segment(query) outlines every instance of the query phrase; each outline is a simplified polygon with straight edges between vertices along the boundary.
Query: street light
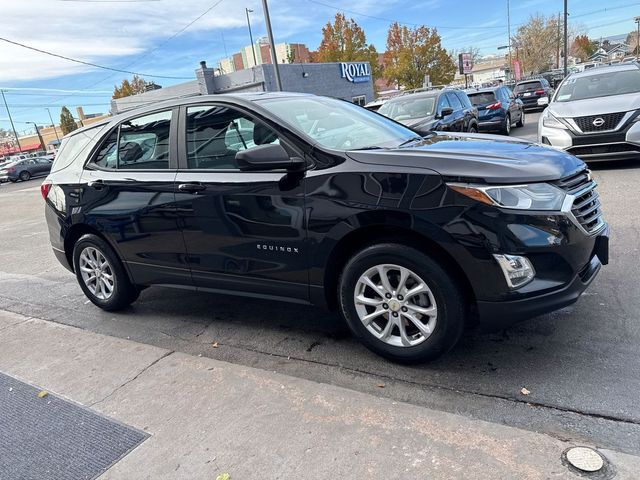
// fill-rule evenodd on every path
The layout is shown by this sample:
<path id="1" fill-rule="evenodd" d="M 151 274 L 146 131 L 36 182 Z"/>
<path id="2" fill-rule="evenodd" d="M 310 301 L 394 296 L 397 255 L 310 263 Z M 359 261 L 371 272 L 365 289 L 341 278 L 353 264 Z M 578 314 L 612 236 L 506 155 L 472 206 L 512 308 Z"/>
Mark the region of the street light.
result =
<path id="1" fill-rule="evenodd" d="M 257 66 L 257 61 L 254 42 L 253 40 L 251 26 L 250 22 L 249 13 L 253 13 L 253 10 L 249 9 L 250 8 L 245 8 L 245 11 L 247 20 L 248 28 L 253 56 L 254 62 L 254 66 Z"/>
<path id="2" fill-rule="evenodd" d="M 278 91 L 282 91 L 282 85 L 277 58 L 275 46 L 271 24 L 267 1 L 268 0 L 262 0 L 263 9 L 264 13 L 265 21 L 270 46 L 272 61 L 274 68 L 275 77 L 276 85 Z"/>

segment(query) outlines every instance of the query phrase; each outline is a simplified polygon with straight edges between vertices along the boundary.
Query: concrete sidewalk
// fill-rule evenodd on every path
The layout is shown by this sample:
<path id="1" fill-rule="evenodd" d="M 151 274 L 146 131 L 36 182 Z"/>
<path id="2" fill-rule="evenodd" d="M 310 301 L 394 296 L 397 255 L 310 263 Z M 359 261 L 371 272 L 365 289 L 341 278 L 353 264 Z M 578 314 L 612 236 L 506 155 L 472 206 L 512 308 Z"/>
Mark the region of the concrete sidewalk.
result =
<path id="1" fill-rule="evenodd" d="M 256 479 L 415 479 L 566 479 L 581 478 L 561 464 L 561 453 L 572 444 L 548 436 L 419 407 L 345 389 L 201 357 L 197 357 L 0 311 L 0 371 L 68 398 L 115 419 L 148 432 L 152 436 L 101 476 L 106 479 L 166 479 L 212 480 L 225 471 L 235 480 Z M 616 471 L 618 479 L 638 479 L 640 474 L 640 458 L 602 449 Z"/>

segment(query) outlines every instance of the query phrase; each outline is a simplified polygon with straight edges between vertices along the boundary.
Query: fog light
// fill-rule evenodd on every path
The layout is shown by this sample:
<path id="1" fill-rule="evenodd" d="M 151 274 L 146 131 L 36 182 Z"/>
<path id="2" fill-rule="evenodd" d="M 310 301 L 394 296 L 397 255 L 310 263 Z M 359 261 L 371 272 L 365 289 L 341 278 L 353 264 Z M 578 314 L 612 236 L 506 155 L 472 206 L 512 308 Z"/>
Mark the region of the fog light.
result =
<path id="1" fill-rule="evenodd" d="M 534 279 L 535 275 L 535 271 L 531 263 L 527 258 L 523 256 L 503 254 L 493 254 L 494 257 L 502 269 L 506 282 L 511 289 L 522 287 Z"/>

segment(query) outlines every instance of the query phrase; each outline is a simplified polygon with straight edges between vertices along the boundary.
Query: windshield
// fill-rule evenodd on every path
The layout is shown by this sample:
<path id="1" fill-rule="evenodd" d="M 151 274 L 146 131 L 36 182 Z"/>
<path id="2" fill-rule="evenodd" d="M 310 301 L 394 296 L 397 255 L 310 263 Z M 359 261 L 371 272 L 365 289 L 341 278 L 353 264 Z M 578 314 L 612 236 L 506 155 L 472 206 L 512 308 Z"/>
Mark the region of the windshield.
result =
<path id="1" fill-rule="evenodd" d="M 479 93 L 475 93 L 467 94 L 473 106 L 482 106 L 496 102 L 496 98 L 494 92 L 481 92 Z"/>
<path id="2" fill-rule="evenodd" d="M 515 86 L 514 93 L 519 93 L 527 91 L 531 91 L 544 88 L 542 86 L 542 85 L 540 81 L 535 81 L 531 82 L 527 82 L 518 84 Z"/>
<path id="3" fill-rule="evenodd" d="M 387 102 L 378 111 L 378 112 L 395 120 L 398 121 L 422 118 L 434 114 L 436 96 L 421 96 L 419 97 L 410 97 L 403 99 L 399 99 Z"/>
<path id="4" fill-rule="evenodd" d="M 616 95 L 620 95 L 640 92 L 640 69 L 633 69 L 614 72 L 604 72 L 581 77 L 569 77 L 559 88 L 555 101 L 560 102 L 564 102 Z"/>
<path id="5" fill-rule="evenodd" d="M 353 150 L 377 147 L 395 147 L 418 135 L 412 130 L 390 121 L 379 115 L 349 102 L 323 97 L 313 97 L 309 96 L 260 100 L 261 106 L 288 123 L 291 127 L 318 142 L 323 147 L 340 150 Z"/>

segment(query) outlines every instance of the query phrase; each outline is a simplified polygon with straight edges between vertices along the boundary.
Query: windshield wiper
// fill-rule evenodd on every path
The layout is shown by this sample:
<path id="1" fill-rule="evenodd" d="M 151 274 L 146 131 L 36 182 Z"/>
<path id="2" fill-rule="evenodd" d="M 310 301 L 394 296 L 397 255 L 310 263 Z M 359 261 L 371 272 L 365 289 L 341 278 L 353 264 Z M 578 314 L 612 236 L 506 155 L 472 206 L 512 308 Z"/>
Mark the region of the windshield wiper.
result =
<path id="1" fill-rule="evenodd" d="M 415 142 L 419 141 L 423 141 L 424 139 L 421 137 L 415 136 L 417 137 L 412 137 L 405 141 L 399 144 L 398 147 L 402 147 Z"/>
<path id="2" fill-rule="evenodd" d="M 351 149 L 351 151 L 358 151 L 369 150 L 373 150 L 384 149 L 384 147 L 373 145 L 372 146 L 368 146 L 354 149 Z"/>

